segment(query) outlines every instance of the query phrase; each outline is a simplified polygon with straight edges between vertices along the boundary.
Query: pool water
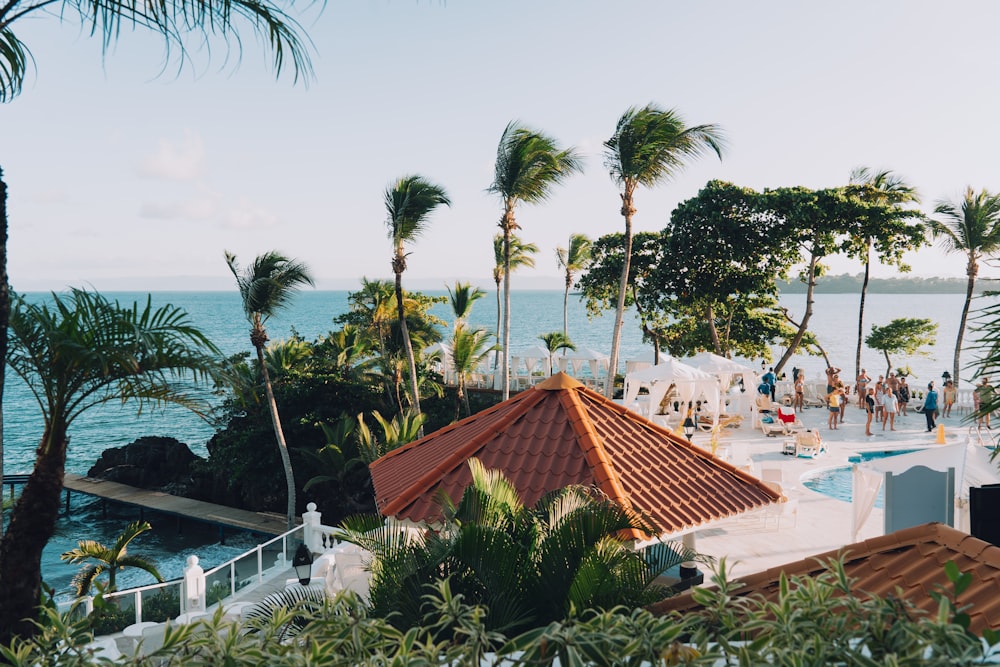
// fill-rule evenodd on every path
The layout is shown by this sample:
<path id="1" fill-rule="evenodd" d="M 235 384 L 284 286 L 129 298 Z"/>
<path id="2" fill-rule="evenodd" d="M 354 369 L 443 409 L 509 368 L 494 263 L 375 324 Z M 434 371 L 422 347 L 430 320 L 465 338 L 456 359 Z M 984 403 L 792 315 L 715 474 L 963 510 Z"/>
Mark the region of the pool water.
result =
<path id="1" fill-rule="evenodd" d="M 852 502 L 853 476 L 851 465 L 825 470 L 803 481 L 805 487 L 833 498 L 847 502 Z M 920 451 L 913 449 L 905 449 L 903 450 L 888 450 L 863 452 L 857 455 L 849 457 L 849 461 L 853 464 Z M 883 508 L 884 502 L 882 490 L 880 488 L 875 504 L 875 508 Z"/>

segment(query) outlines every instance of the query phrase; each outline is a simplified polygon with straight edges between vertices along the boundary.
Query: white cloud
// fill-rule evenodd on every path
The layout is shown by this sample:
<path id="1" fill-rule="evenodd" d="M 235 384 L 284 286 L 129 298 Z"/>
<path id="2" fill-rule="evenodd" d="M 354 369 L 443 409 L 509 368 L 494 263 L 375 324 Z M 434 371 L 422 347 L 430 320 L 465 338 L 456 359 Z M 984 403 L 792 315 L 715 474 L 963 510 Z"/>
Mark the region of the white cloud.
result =
<path id="1" fill-rule="evenodd" d="M 144 202 L 140 207 L 140 216 L 144 218 L 167 220 L 182 219 L 203 221 L 211 219 L 217 215 L 218 205 L 214 198 L 206 196 L 202 196 L 183 201 L 167 202 Z"/>
<path id="2" fill-rule="evenodd" d="M 276 226 L 280 221 L 276 215 L 243 198 L 237 207 L 231 209 L 224 214 L 220 220 L 222 228 L 244 230 L 269 228 Z"/>
<path id="3" fill-rule="evenodd" d="M 205 155 L 204 147 L 201 137 L 190 130 L 186 130 L 183 139 L 177 142 L 172 142 L 166 139 L 160 139 L 158 151 L 144 158 L 139 168 L 139 175 L 149 178 L 183 182 L 196 180 L 202 175 Z"/>

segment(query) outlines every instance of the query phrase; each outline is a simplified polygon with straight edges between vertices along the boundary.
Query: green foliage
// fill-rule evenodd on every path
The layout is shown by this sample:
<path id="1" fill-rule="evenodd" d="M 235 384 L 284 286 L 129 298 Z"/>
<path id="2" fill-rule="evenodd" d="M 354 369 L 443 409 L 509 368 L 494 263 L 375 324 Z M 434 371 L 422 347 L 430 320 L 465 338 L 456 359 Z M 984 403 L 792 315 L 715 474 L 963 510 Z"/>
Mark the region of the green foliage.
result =
<path id="1" fill-rule="evenodd" d="M 154 563 L 145 557 L 127 553 L 128 545 L 141 534 L 152 529 L 151 525 L 144 521 L 137 521 L 129 524 L 111 547 L 92 540 L 80 540 L 76 548 L 61 554 L 60 559 L 73 564 L 85 563 L 72 581 L 77 596 L 86 596 L 96 578 L 103 574 L 108 574 L 108 590 L 112 592 L 116 590 L 116 576 L 119 571 L 129 567 L 140 569 L 149 573 L 160 583 L 163 579 Z M 96 564 L 87 562 L 96 560 Z"/>
<path id="2" fill-rule="evenodd" d="M 932 346 L 936 343 L 937 324 L 928 319 L 920 318 L 897 318 L 883 326 L 872 325 L 872 332 L 865 338 L 865 342 L 871 349 L 883 352 L 887 365 L 887 374 L 891 369 L 890 354 L 927 355 L 926 351 L 920 349 L 925 346 Z"/>
<path id="3" fill-rule="evenodd" d="M 442 496 L 443 519 L 438 529 L 418 534 L 380 516 L 355 516 L 343 522 L 344 538 L 372 552 L 370 596 L 373 614 L 383 617 L 402 630 L 417 626 L 427 612 L 424 595 L 443 578 L 467 602 L 485 606 L 484 624 L 489 631 L 513 632 L 541 626 L 571 616 L 574 609 L 610 608 L 618 604 L 639 605 L 664 597 L 666 590 L 652 584 L 655 578 L 674 565 L 698 556 L 675 545 L 657 545 L 641 553 L 619 538 L 624 530 L 656 535 L 658 531 L 644 519 L 583 487 L 569 487 L 542 497 L 534 507 L 524 506 L 515 489 L 499 471 L 486 471 L 477 460 L 471 460 L 472 482 L 457 505 Z"/>

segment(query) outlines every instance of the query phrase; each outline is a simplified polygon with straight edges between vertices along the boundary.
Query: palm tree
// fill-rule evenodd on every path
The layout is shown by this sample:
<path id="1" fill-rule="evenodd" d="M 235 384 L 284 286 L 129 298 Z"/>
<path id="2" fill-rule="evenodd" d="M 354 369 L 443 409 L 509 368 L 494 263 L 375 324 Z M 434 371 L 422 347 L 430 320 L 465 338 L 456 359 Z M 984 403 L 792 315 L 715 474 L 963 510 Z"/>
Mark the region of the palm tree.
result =
<path id="1" fill-rule="evenodd" d="M 370 612 L 403 629 L 420 625 L 427 587 L 446 579 L 455 596 L 484 608 L 486 628 L 512 636 L 566 618 L 575 610 L 615 607 L 620 604 L 632 609 L 665 597 L 666 591 L 652 581 L 679 561 L 700 559 L 695 553 L 676 544 L 658 543 L 639 551 L 621 537 L 623 531 L 635 529 L 655 535 L 659 531 L 644 518 L 584 486 L 569 486 L 545 495 L 533 507 L 525 506 L 517 490 L 499 470 L 487 471 L 477 459 L 469 459 L 473 479 L 457 504 L 441 493 L 443 520 L 437 530 L 413 533 L 394 520 L 379 516 L 353 516 L 342 523 L 345 539 L 371 552 Z"/>
<path id="2" fill-rule="evenodd" d="M 548 198 L 553 186 L 560 183 L 573 173 L 582 171 L 582 161 L 573 148 L 560 149 L 554 140 L 512 121 L 505 129 L 500 141 L 496 158 L 494 179 L 487 191 L 501 197 L 504 209 L 499 225 L 503 234 L 504 307 L 501 345 L 502 353 L 503 401 L 509 397 L 510 303 L 511 237 L 519 227 L 516 222 L 514 212 L 516 206 L 519 202 L 538 203 Z"/>
<path id="3" fill-rule="evenodd" d="M 915 188 L 906 183 L 903 178 L 889 170 L 874 171 L 865 166 L 853 169 L 850 175 L 850 185 L 863 187 L 858 194 L 862 199 L 885 206 L 892 206 L 910 202 L 919 203 L 919 196 Z M 870 276 L 871 252 L 874 239 L 872 235 L 868 234 L 857 240 L 862 244 L 861 253 L 865 267 L 860 299 L 856 363 L 854 377 L 860 377 L 861 357 L 864 334 L 864 313 L 866 297 Z"/>
<path id="4" fill-rule="evenodd" d="M 683 167 L 685 158 L 698 157 L 710 151 L 721 158 L 724 142 L 720 128 L 712 124 L 687 127 L 676 110 L 661 110 L 652 103 L 642 108 L 629 108 L 619 119 L 614 135 L 605 142 L 605 164 L 614 180 L 621 188 L 620 196 L 622 203 L 620 211 L 625 220 L 624 263 L 619 283 L 618 297 L 610 358 L 609 377 L 606 393 L 610 398 L 614 391 L 614 378 L 617 372 L 621 336 L 632 249 L 632 219 L 635 214 L 634 193 L 639 185 L 652 187 L 673 176 Z"/>
<path id="5" fill-rule="evenodd" d="M 534 268 L 535 264 L 534 256 L 538 251 L 536 244 L 526 243 L 518 236 L 511 233 L 509 240 L 509 256 L 505 254 L 505 235 L 499 232 L 493 239 L 494 256 L 495 262 L 493 272 L 493 279 L 496 285 L 496 302 L 497 306 L 496 331 L 495 337 L 498 342 L 501 338 L 502 313 L 501 304 L 501 286 L 505 273 L 511 273 L 521 267 Z M 502 347 L 498 344 L 496 349 L 498 357 Z M 494 367 L 500 365 L 495 361 Z"/>
<path id="6" fill-rule="evenodd" d="M 289 531 L 294 527 L 296 512 L 296 493 L 293 470 L 275 399 L 271 380 L 264 354 L 268 336 L 264 325 L 271 316 L 285 308 L 301 285 L 313 285 L 314 281 L 305 265 L 273 251 L 258 256 L 251 265 L 243 269 L 238 265 L 236 256 L 227 251 L 225 255 L 226 261 L 236 280 L 241 297 L 244 312 L 251 326 L 250 341 L 256 351 L 261 372 L 273 428 L 286 479 L 287 504 L 286 517 Z"/>
<path id="7" fill-rule="evenodd" d="M 464 323 L 455 328 L 451 346 L 451 362 L 458 381 L 458 401 L 464 406 L 467 417 L 471 412 L 467 391 L 468 378 L 497 346 L 490 343 L 490 334 L 483 328 L 471 329 Z"/>
<path id="8" fill-rule="evenodd" d="M 95 579 L 106 572 L 108 576 L 108 592 L 117 591 L 116 580 L 117 573 L 127 567 L 132 567 L 148 572 L 160 583 L 163 579 L 153 561 L 142 556 L 127 554 L 127 547 L 135 538 L 151 529 L 151 525 L 144 521 L 136 521 L 128 525 L 111 547 L 92 540 L 80 540 L 76 548 L 61 554 L 60 559 L 73 564 L 80 564 L 95 560 L 97 564 L 86 564 L 75 576 L 72 582 L 77 596 L 81 597 L 88 594 Z"/>
<path id="9" fill-rule="evenodd" d="M 577 350 L 576 345 L 566 336 L 561 332 L 557 331 L 539 335 L 539 339 L 543 341 L 549 353 L 549 366 L 550 376 L 554 371 L 554 354 L 560 350 Z"/>
<path id="10" fill-rule="evenodd" d="M 457 329 L 462 324 L 466 323 L 474 303 L 478 300 L 486 295 L 486 292 L 478 287 L 473 287 L 470 283 L 464 282 L 456 281 L 454 289 L 446 285 L 449 295 L 449 299 L 454 315 L 454 324 L 453 329 Z"/>
<path id="11" fill-rule="evenodd" d="M 941 219 L 930 219 L 931 236 L 939 240 L 944 250 L 949 253 L 956 252 L 966 254 L 967 291 L 960 320 L 953 362 L 953 376 L 956 386 L 959 381 L 960 355 L 968 314 L 971 304 L 980 259 L 989 257 L 1000 251 L 1000 195 L 994 195 L 984 189 L 977 193 L 969 186 L 961 202 L 941 200 L 936 203 L 934 212 Z"/>
<path id="12" fill-rule="evenodd" d="M 592 241 L 585 234 L 571 234 L 567 248 L 556 248 L 558 265 L 565 270 L 565 281 L 563 323 L 563 336 L 568 339 L 568 297 L 572 284 L 574 275 L 583 270 L 589 265 L 591 258 Z"/>
<path id="13" fill-rule="evenodd" d="M 384 197 L 387 214 L 386 224 L 394 249 L 392 268 L 395 275 L 395 290 L 398 316 L 409 369 L 412 394 L 412 409 L 416 415 L 420 415 L 419 388 L 415 355 L 407 327 L 403 298 L 402 274 L 406 269 L 406 258 L 405 245 L 419 237 L 426 228 L 430 214 L 440 205 L 450 206 L 450 201 L 444 189 L 417 175 L 408 175 L 401 178 L 387 188 Z"/>
<path id="14" fill-rule="evenodd" d="M 150 30 L 164 39 L 167 57 L 177 57 L 181 66 L 197 51 L 188 49 L 184 41 L 190 36 L 198 45 L 221 40 L 227 57 L 240 53 L 244 41 L 240 34 L 244 27 L 254 33 L 261 43 L 270 47 L 275 71 L 279 74 L 290 66 L 296 81 L 301 77 L 305 82 L 312 78 L 308 39 L 301 37 L 301 27 L 290 15 L 291 3 L 275 3 L 270 0 L 221 0 L 217 2 L 198 2 L 190 0 L 172 0 L 154 5 L 157 11 L 142 11 L 143 7 L 125 2 L 77 2 L 70 0 L 51 2 L 36 0 L 8 0 L 0 4 L 0 104 L 9 102 L 20 94 L 30 65 L 36 63 L 27 45 L 18 38 L 14 28 L 24 25 L 26 29 L 34 18 L 57 16 L 66 22 L 76 17 L 89 34 L 99 36 L 106 54 L 118 39 L 123 24 Z M 0 359 L 6 359 L 10 296 L 7 269 L 8 216 L 6 210 L 6 186 L 0 168 Z M 0 399 L 3 395 L 5 366 L 0 363 Z M 0 433 L 0 478 L 3 473 L 3 441 Z M 211 53 L 210 49 L 197 49 L 198 53 Z M 2 400 L 0 400 L 0 421 L 2 423 Z"/>
<path id="15" fill-rule="evenodd" d="M 192 325 L 184 311 L 170 304 L 154 309 L 148 297 L 143 308 L 136 304 L 121 305 L 95 293 L 75 289 L 67 295 L 52 294 L 46 303 L 29 303 L 17 295 L 11 302 L 9 366 L 30 389 L 42 411 L 44 427 L 33 470 L 11 513 L 7 528 L 0 542 L 0 644 L 8 645 L 12 635 L 29 636 L 37 629 L 31 620 L 40 601 L 42 551 L 54 531 L 60 508 L 69 429 L 80 415 L 99 405 L 134 400 L 140 410 L 169 403 L 183 405 L 206 417 L 212 407 L 205 400 L 192 395 L 180 381 L 189 376 L 206 380 L 217 372 L 220 352 Z"/>

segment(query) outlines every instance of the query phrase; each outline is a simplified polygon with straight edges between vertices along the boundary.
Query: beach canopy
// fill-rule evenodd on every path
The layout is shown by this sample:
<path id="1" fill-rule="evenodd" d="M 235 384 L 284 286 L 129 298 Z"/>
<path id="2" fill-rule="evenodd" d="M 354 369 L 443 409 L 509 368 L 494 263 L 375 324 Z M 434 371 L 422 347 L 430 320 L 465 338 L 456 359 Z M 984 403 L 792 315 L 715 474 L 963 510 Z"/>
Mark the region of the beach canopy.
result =
<path id="1" fill-rule="evenodd" d="M 728 388 L 732 383 L 733 376 L 741 375 L 751 382 L 757 373 L 751 368 L 727 358 L 710 352 L 702 352 L 682 361 L 698 369 L 718 376 L 723 389 Z"/>
<path id="2" fill-rule="evenodd" d="M 641 370 L 626 374 L 624 389 L 624 404 L 629 405 L 636 400 L 642 387 L 648 388 L 650 411 L 654 412 L 666 395 L 672 384 L 675 388 L 677 400 L 683 403 L 693 402 L 703 397 L 707 402 L 707 408 L 714 412 L 720 404 L 720 390 L 718 377 L 672 358 L 668 358 L 659 364 Z"/>
<path id="3" fill-rule="evenodd" d="M 664 535 L 685 532 L 709 522 L 747 512 L 780 500 L 780 494 L 758 479 L 590 389 L 567 374 L 560 373 L 503 402 L 392 451 L 370 464 L 377 509 L 385 516 L 431 524 L 441 519 L 440 493 L 457 503 L 472 477 L 467 460 L 477 457 L 487 469 L 498 469 L 506 475 L 526 505 L 534 505 L 544 494 L 572 484 L 596 488 L 624 507 L 645 513 Z M 634 539 L 654 538 L 633 531 Z"/>
<path id="4" fill-rule="evenodd" d="M 510 367 L 512 375 L 517 373 L 518 361 L 523 360 L 526 370 L 529 375 L 534 371 L 540 362 L 544 362 L 542 364 L 545 375 L 549 375 L 549 365 L 550 351 L 544 346 L 539 344 L 529 347 L 510 351 L 511 361 Z"/>
<path id="5" fill-rule="evenodd" d="M 590 348 L 583 348 L 576 350 L 561 350 L 556 353 L 556 359 L 559 370 L 566 373 L 572 368 L 572 375 L 578 376 L 583 368 L 584 364 L 588 365 L 592 377 L 597 378 L 602 370 L 606 373 L 608 369 L 610 360 L 608 355 Z"/>

